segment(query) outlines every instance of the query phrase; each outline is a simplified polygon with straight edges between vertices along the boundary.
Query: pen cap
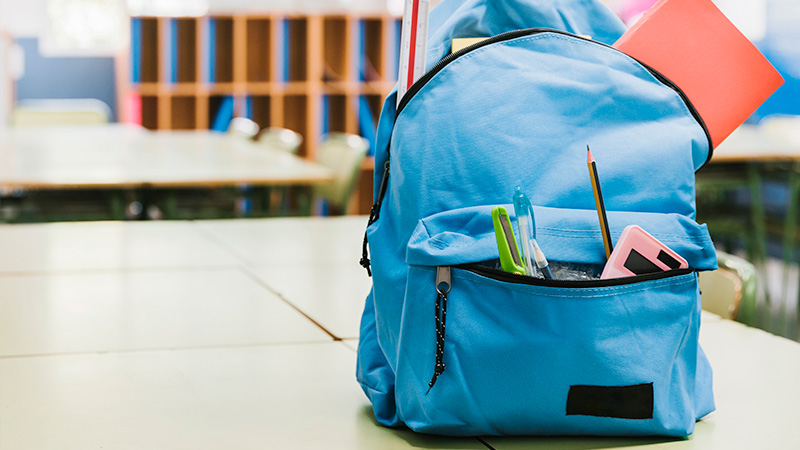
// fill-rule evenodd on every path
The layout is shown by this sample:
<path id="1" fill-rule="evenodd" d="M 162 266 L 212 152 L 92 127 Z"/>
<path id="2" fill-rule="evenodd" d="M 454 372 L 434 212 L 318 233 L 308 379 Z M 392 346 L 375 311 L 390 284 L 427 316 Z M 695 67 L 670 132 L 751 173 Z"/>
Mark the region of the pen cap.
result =
<path id="1" fill-rule="evenodd" d="M 528 217 L 528 226 L 529 236 L 532 240 L 536 238 L 536 232 L 535 219 L 531 203 L 528 198 L 518 185 L 514 193 L 513 200 L 514 208 L 518 221 L 520 217 Z"/>

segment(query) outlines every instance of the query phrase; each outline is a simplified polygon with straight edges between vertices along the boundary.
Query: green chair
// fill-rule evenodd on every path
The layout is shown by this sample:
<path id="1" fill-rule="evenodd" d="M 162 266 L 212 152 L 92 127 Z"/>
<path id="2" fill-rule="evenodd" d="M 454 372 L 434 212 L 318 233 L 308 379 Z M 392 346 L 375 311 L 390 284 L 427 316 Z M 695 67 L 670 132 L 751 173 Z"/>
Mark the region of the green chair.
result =
<path id="1" fill-rule="evenodd" d="M 317 151 L 317 162 L 329 168 L 333 175 L 333 180 L 329 183 L 315 187 L 313 191 L 314 198 L 323 198 L 327 203 L 331 214 L 344 214 L 354 191 L 361 169 L 361 165 L 369 147 L 369 141 L 358 135 L 343 133 L 331 133 L 323 141 Z"/>
<path id="2" fill-rule="evenodd" d="M 702 305 L 704 310 L 717 314 L 724 318 L 734 320 L 751 325 L 755 323 L 755 311 L 758 286 L 758 278 L 755 266 L 744 259 L 721 251 L 717 251 L 719 269 L 713 271 L 700 273 L 700 285 Z"/>
<path id="3" fill-rule="evenodd" d="M 297 154 L 299 148 L 303 141 L 302 135 L 290 129 L 278 127 L 270 127 L 262 130 L 256 138 L 256 142 L 268 149 L 277 149 L 292 154 Z M 290 189 L 287 187 L 271 187 L 267 186 L 261 188 L 263 200 L 263 210 L 273 214 L 287 215 L 289 208 L 289 193 Z"/>
<path id="4" fill-rule="evenodd" d="M 227 131 L 229 135 L 249 139 L 255 139 L 259 132 L 259 128 L 258 124 L 248 118 L 240 117 L 235 117 L 230 121 Z"/>
<path id="5" fill-rule="evenodd" d="M 289 129 L 277 127 L 270 127 L 261 131 L 258 135 L 256 139 L 257 142 L 262 144 L 269 148 L 279 149 L 294 154 L 296 154 L 303 141 L 303 137 L 298 133 Z"/>

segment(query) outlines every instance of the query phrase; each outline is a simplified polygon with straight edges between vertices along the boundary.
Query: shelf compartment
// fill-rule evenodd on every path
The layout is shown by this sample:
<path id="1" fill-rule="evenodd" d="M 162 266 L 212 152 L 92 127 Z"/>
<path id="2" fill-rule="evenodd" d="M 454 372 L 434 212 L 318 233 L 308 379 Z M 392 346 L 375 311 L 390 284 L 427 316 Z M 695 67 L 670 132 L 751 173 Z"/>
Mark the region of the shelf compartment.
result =
<path id="1" fill-rule="evenodd" d="M 209 39 L 209 81 L 213 83 L 218 82 L 233 82 L 234 34 L 234 22 L 233 17 L 213 17 L 209 19 L 208 29 Z"/>
<path id="2" fill-rule="evenodd" d="M 297 132 L 301 134 L 304 138 L 303 143 L 297 153 L 302 156 L 309 156 L 309 151 L 307 144 L 309 135 L 310 125 L 308 115 L 308 106 L 309 97 L 306 95 L 286 95 L 283 100 L 283 121 L 282 126 Z"/>
<path id="3" fill-rule="evenodd" d="M 352 114 L 352 108 L 348 108 L 348 97 L 344 95 L 324 95 L 322 101 L 322 125 L 321 132 L 323 135 L 334 132 L 353 132 L 352 127 L 348 127 L 348 122 L 352 122 L 351 116 Z"/>
<path id="4" fill-rule="evenodd" d="M 174 62 L 176 75 L 173 81 L 180 83 L 194 83 L 198 81 L 198 20 L 193 18 L 180 18 L 174 20 L 173 25 L 174 29 L 173 36 L 174 36 L 172 44 L 175 48 L 176 57 Z"/>
<path id="5" fill-rule="evenodd" d="M 359 99 L 359 107 L 358 111 L 359 125 L 359 134 L 365 138 L 370 142 L 369 154 L 373 156 L 375 147 L 377 126 L 383 100 L 383 96 L 379 95 L 362 95 Z"/>
<path id="6" fill-rule="evenodd" d="M 173 96 L 171 99 L 171 128 L 177 130 L 189 130 L 198 128 L 196 117 L 197 101 L 194 96 Z"/>
<path id="7" fill-rule="evenodd" d="M 246 22 L 246 44 L 247 48 L 246 52 L 246 78 L 247 82 L 271 82 L 273 79 L 273 68 L 272 64 L 273 56 L 272 21 L 266 18 L 248 18 Z"/>
<path id="8" fill-rule="evenodd" d="M 402 18 L 392 18 L 387 20 L 389 24 L 388 41 L 385 50 L 387 53 L 387 72 L 386 79 L 392 83 L 396 82 L 398 78 L 401 40 L 402 24 Z"/>
<path id="9" fill-rule="evenodd" d="M 259 125 L 261 129 L 272 126 L 272 113 L 271 109 L 273 100 L 271 96 L 265 95 L 254 95 L 250 97 L 250 118 Z"/>
<path id="10" fill-rule="evenodd" d="M 158 82 L 162 81 L 160 78 L 160 30 L 157 18 L 139 18 L 140 34 L 140 46 L 138 50 L 141 58 L 139 67 L 140 73 L 139 81 L 144 83 L 149 82 Z"/>
<path id="11" fill-rule="evenodd" d="M 348 30 L 348 18 L 335 16 L 323 18 L 323 39 L 322 43 L 323 63 L 323 81 L 344 81 L 352 79 L 351 72 L 352 53 L 350 52 L 351 44 L 350 34 Z"/>
<path id="12" fill-rule="evenodd" d="M 158 129 L 159 121 L 158 123 L 159 113 L 159 100 L 158 96 L 150 95 L 141 95 L 141 125 L 150 130 Z"/>
<path id="13" fill-rule="evenodd" d="M 308 53 L 307 38 L 309 26 L 308 18 L 302 17 L 285 18 L 283 24 L 284 28 L 283 45 L 284 66 L 283 81 L 291 82 L 308 80 Z"/>
<path id="14" fill-rule="evenodd" d="M 234 114 L 234 97 L 231 95 L 210 95 L 208 102 L 208 121 L 210 129 L 217 131 L 224 132 L 226 131 Z"/>
<path id="15" fill-rule="evenodd" d="M 359 79 L 363 81 L 373 81 L 382 80 L 387 78 L 387 68 L 385 50 L 387 47 L 386 31 L 384 25 L 385 22 L 381 19 L 363 19 L 360 21 L 361 45 L 359 71 Z"/>

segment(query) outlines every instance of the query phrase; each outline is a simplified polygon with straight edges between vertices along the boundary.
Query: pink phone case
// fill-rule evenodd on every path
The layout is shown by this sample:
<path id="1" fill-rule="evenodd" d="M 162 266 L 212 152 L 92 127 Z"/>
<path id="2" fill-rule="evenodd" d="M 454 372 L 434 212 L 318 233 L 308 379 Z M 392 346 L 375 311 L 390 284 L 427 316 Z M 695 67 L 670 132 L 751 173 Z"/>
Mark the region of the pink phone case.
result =
<path id="1" fill-rule="evenodd" d="M 686 260 L 637 225 L 629 225 L 624 230 L 601 274 L 601 279 L 620 278 L 681 268 L 689 268 Z"/>

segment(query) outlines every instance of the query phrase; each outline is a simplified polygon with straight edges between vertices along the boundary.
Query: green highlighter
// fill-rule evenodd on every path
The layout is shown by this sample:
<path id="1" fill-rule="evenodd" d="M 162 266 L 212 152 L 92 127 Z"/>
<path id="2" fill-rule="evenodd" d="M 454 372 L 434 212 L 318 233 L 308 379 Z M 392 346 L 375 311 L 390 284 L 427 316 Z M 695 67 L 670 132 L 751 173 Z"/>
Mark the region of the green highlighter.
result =
<path id="1" fill-rule="evenodd" d="M 508 272 L 521 275 L 525 275 L 526 271 L 520 258 L 520 253 L 506 208 L 499 206 L 492 209 L 492 217 L 502 269 Z"/>

